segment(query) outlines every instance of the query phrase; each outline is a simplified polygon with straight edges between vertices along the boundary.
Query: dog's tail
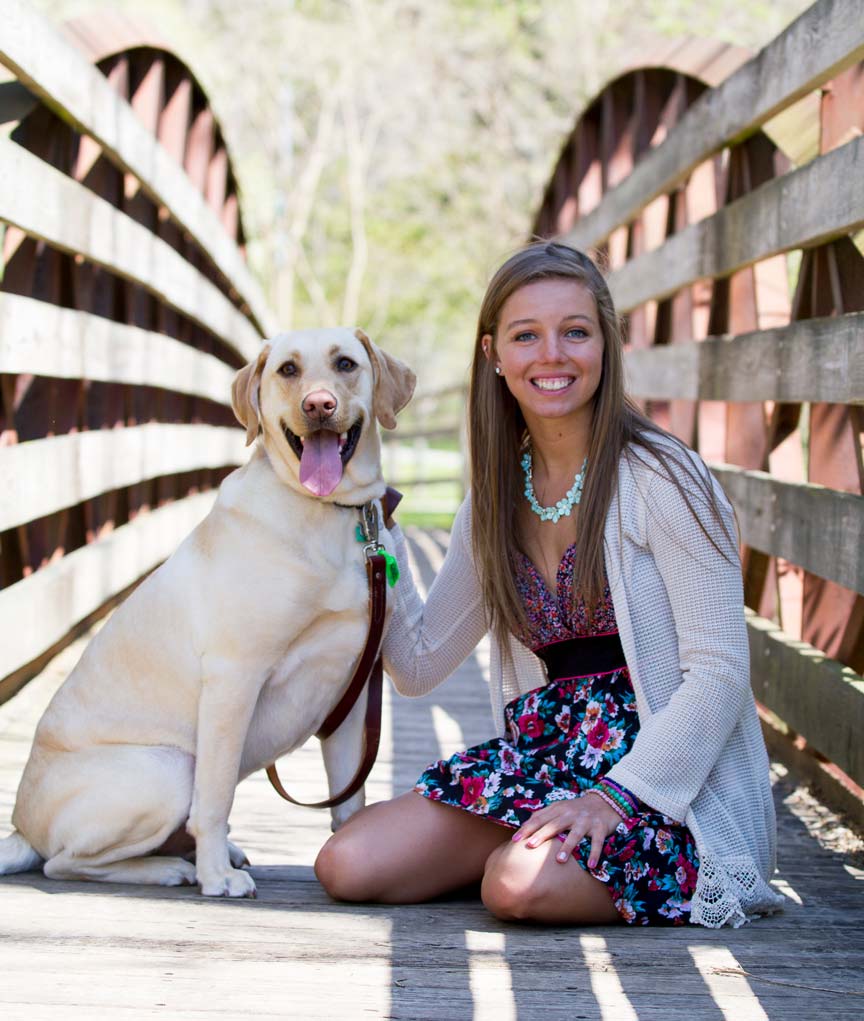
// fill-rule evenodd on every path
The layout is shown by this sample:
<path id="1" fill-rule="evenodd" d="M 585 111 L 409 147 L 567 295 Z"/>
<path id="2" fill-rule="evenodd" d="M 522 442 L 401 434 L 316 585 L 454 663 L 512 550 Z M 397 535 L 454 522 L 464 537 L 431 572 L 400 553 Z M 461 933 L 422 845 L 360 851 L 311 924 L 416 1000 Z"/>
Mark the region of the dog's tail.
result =
<path id="1" fill-rule="evenodd" d="M 0 875 L 29 871 L 43 864 L 42 858 L 18 831 L 14 831 L 10 836 L 0 840 Z"/>

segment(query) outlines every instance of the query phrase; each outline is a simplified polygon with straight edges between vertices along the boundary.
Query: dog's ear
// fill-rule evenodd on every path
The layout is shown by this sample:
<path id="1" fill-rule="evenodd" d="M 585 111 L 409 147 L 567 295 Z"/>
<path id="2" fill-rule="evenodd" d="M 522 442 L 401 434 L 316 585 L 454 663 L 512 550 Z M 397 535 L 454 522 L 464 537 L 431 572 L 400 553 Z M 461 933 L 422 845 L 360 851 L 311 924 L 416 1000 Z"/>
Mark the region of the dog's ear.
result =
<path id="1" fill-rule="evenodd" d="M 409 367 L 399 360 L 383 351 L 369 339 L 362 330 L 356 329 L 355 336 L 361 341 L 369 356 L 373 369 L 374 386 L 373 399 L 373 413 L 384 428 L 392 429 L 396 427 L 396 414 L 405 407 L 413 394 L 417 378 Z"/>
<path id="2" fill-rule="evenodd" d="M 264 366 L 271 350 L 270 345 L 264 345 L 256 360 L 249 363 L 236 373 L 232 386 L 232 407 L 237 419 L 246 430 L 246 446 L 250 445 L 257 437 L 259 429 L 259 385 Z"/>

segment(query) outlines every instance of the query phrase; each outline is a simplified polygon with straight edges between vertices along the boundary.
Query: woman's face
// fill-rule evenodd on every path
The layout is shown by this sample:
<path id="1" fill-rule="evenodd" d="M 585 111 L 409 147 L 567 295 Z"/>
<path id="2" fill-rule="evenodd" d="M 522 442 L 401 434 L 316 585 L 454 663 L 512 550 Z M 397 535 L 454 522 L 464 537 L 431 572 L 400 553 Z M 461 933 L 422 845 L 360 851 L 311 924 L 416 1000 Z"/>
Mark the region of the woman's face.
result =
<path id="1" fill-rule="evenodd" d="M 500 370 L 506 385 L 519 404 L 530 431 L 533 420 L 578 418 L 591 413 L 591 401 L 600 382 L 602 366 L 603 340 L 594 297 L 582 283 L 568 278 L 550 278 L 528 284 L 513 293 L 502 306 L 494 347 L 489 336 L 483 338 L 486 354 Z"/>

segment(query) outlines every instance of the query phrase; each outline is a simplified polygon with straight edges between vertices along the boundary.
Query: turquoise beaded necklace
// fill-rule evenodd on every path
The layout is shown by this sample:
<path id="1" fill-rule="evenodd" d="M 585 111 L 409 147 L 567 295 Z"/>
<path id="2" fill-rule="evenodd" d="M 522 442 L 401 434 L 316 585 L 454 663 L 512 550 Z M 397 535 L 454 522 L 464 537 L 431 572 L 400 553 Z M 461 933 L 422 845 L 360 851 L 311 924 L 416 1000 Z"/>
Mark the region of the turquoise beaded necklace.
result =
<path id="1" fill-rule="evenodd" d="M 563 516 L 569 516 L 574 505 L 578 505 L 581 499 L 585 473 L 587 465 L 587 456 L 580 470 L 576 475 L 572 486 L 565 496 L 554 505 L 549 507 L 542 507 L 537 500 L 533 486 L 533 464 L 531 447 L 529 447 L 522 456 L 521 463 L 525 479 L 525 485 L 524 494 L 532 511 L 543 521 L 551 520 L 554 524 Z"/>

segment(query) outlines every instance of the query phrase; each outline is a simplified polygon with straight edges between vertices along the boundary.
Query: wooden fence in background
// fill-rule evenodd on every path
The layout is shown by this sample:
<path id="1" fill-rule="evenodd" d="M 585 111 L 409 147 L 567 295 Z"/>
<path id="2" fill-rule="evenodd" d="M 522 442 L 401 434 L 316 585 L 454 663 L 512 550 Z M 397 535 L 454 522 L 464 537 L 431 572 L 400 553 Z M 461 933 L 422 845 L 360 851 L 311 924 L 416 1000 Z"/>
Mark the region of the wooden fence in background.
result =
<path id="1" fill-rule="evenodd" d="M 8 75 L 0 83 L 0 220 L 3 230 L 0 320 L 0 701 L 11 696 L 57 650 L 167 556 L 208 509 L 223 475 L 245 459 L 244 440 L 229 407 L 232 373 L 258 351 L 261 335 L 273 329 L 263 299 L 246 266 L 236 184 L 220 128 L 194 75 L 152 32 L 111 13 L 68 25 L 64 35 L 20 0 L 4 0 L 0 57 Z"/>
<path id="2" fill-rule="evenodd" d="M 864 18 L 859 0 L 820 0 L 751 60 L 725 47 L 688 44 L 657 55 L 658 66 L 635 68 L 610 83 L 580 116 L 553 172 L 534 229 L 594 252 L 608 265 L 610 288 L 629 329 L 629 388 L 658 422 L 704 454 L 735 505 L 743 535 L 746 601 L 756 697 L 796 745 L 784 744 L 801 765 L 804 745 L 864 786 L 864 461 L 864 138 Z M 864 820 L 855 788 L 841 777 L 844 805 Z M 784 743 L 773 725 L 766 730 L 774 747 Z"/>

